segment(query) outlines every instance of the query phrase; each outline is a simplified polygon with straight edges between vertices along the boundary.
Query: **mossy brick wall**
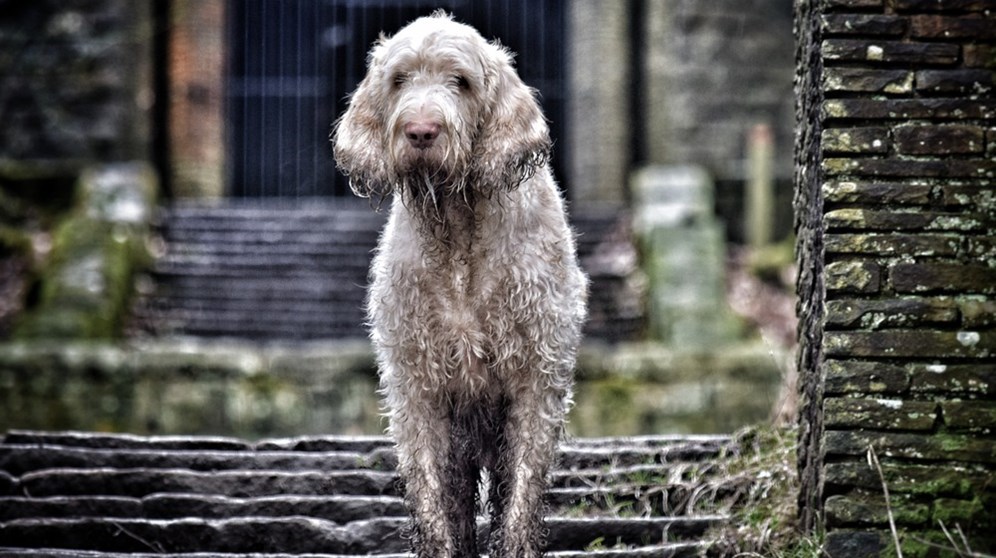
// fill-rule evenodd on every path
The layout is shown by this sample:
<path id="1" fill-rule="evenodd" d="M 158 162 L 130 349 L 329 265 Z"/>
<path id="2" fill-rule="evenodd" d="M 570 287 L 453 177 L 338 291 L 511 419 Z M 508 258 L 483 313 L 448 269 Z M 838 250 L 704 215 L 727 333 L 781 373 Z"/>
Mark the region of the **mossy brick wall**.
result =
<path id="1" fill-rule="evenodd" d="M 996 549 L 996 289 L 996 105 L 993 70 L 996 53 L 996 0 L 806 0 L 796 3 L 797 61 L 796 224 L 798 236 L 802 394 L 800 467 L 804 524 L 811 529 L 825 525 L 827 553 L 840 558 L 894 554 L 881 476 L 867 458 L 870 450 L 878 456 L 905 556 L 939 555 L 932 542 L 951 547 L 939 527 L 961 527 L 975 552 Z"/>

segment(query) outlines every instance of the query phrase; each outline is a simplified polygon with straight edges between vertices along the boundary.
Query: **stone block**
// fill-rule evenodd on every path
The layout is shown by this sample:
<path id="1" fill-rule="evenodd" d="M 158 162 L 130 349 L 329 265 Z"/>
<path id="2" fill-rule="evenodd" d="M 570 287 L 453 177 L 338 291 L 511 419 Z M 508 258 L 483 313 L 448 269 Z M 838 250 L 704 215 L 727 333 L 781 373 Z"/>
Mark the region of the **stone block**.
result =
<path id="1" fill-rule="evenodd" d="M 883 493 L 861 490 L 828 497 L 825 502 L 825 510 L 828 527 L 867 525 L 888 525 L 890 510 L 896 524 L 908 526 L 923 525 L 931 519 L 931 506 L 927 503 L 919 500 L 912 496 L 903 494 L 892 495 L 887 503 Z"/>
<path id="2" fill-rule="evenodd" d="M 830 92 L 855 92 L 897 94 L 907 94 L 913 91 L 914 72 L 905 70 L 834 67 L 824 68 L 823 83 L 824 89 Z"/>
<path id="3" fill-rule="evenodd" d="M 829 264 L 825 267 L 825 283 L 827 291 L 837 293 L 875 293 L 879 291 L 881 280 L 880 265 L 871 262 L 857 261 L 842 261 Z"/>
<path id="4" fill-rule="evenodd" d="M 826 534 L 823 551 L 829 558 L 879 558 L 888 544 L 886 539 L 880 532 L 846 529 L 834 529 Z"/>
<path id="5" fill-rule="evenodd" d="M 996 300 L 988 299 L 966 299 L 959 300 L 958 304 L 961 314 L 963 327 L 971 329 L 982 328 L 986 328 L 996 326 Z"/>
<path id="6" fill-rule="evenodd" d="M 822 115 L 823 120 L 839 119 L 910 120 L 914 119 L 975 120 L 996 118 L 996 102 L 980 100 L 972 100 L 941 98 L 901 99 L 882 99 L 851 98 L 847 99 L 830 99 L 823 102 Z"/>
<path id="7" fill-rule="evenodd" d="M 857 128 L 831 128 L 823 130 L 821 141 L 822 153 L 852 153 L 856 154 L 867 153 L 883 154 L 888 152 L 890 144 L 888 127 L 859 127 Z"/>
<path id="8" fill-rule="evenodd" d="M 871 361 L 826 359 L 823 365 L 824 392 L 828 395 L 887 394 L 900 394 L 906 391 L 910 382 L 907 370 L 903 367 L 892 364 Z"/>
<path id="9" fill-rule="evenodd" d="M 923 12 L 943 12 L 948 11 L 952 12 L 981 11 L 989 9 L 996 9 L 996 1 L 992 0 L 896 0 L 892 3 L 896 9 L 900 11 Z"/>
<path id="10" fill-rule="evenodd" d="M 826 355 L 836 357 L 878 358 L 986 358 L 996 353 L 996 331 L 961 331 L 899 330 L 883 330 L 879 331 L 828 331 L 824 333 L 823 344 Z"/>
<path id="11" fill-rule="evenodd" d="M 941 464 L 918 464 L 881 461 L 882 475 L 891 493 L 916 494 L 937 497 L 971 498 L 991 485 L 996 479 L 996 472 L 979 465 L 947 463 Z M 865 460 L 868 444 L 855 448 L 855 456 L 860 456 L 859 460 L 831 463 L 827 463 L 825 481 L 827 486 L 834 491 L 858 488 L 875 491 L 881 489 L 882 480 L 877 471 Z M 889 444 L 909 443 L 916 444 L 931 436 L 919 434 L 902 434 L 895 433 L 886 435 L 893 441 Z M 834 434 L 845 435 L 859 443 L 883 440 L 872 433 L 846 432 L 837 432 Z M 876 446 L 876 452 L 880 458 L 884 456 L 880 446 Z"/>
<path id="12" fill-rule="evenodd" d="M 877 182 L 855 181 L 831 181 L 824 183 L 822 190 L 825 202 L 832 203 L 894 205 L 927 205 L 931 200 L 931 194 L 934 187 L 928 184 L 912 184 L 905 182 Z"/>
<path id="13" fill-rule="evenodd" d="M 896 147 L 899 153 L 917 155 L 981 154 L 984 150 L 985 142 L 984 130 L 981 126 L 961 125 L 914 125 L 907 124 L 894 127 L 892 131 Z"/>
<path id="14" fill-rule="evenodd" d="M 910 392 L 916 394 L 942 394 L 948 396 L 990 396 L 996 393 L 996 367 L 987 364 L 914 363 L 909 365 Z"/>
<path id="15" fill-rule="evenodd" d="M 827 429 L 848 428 L 858 428 L 878 430 L 931 431 L 938 416 L 938 404 L 926 401 L 905 401 L 901 399 L 872 399 L 844 397 L 842 398 L 825 398 L 824 403 L 824 423 Z"/>
<path id="16" fill-rule="evenodd" d="M 858 329 L 909 328 L 927 326 L 953 325 L 959 322 L 959 306 L 951 299 L 901 298 L 890 298 L 877 300 L 859 299 L 829 300 L 826 304 L 826 327 L 832 329 Z"/>
<path id="17" fill-rule="evenodd" d="M 962 46 L 962 66 L 969 68 L 977 68 L 992 69 L 996 63 L 996 45 L 979 43 L 970 43 Z"/>
<path id="18" fill-rule="evenodd" d="M 970 178 L 996 178 L 996 161 L 989 159 L 956 159 L 950 158 L 940 159 L 872 158 L 825 158 L 821 167 L 830 176 L 905 178 L 953 178 L 957 177 Z"/>
<path id="19" fill-rule="evenodd" d="M 968 432 L 980 435 L 988 435 L 996 431 L 996 402 L 988 401 L 957 400 L 941 402 L 941 407 L 943 411 L 944 422 L 948 429 L 957 432 Z"/>
<path id="20" fill-rule="evenodd" d="M 863 62 L 951 65 L 957 62 L 960 51 L 958 45 L 942 43 L 922 43 L 891 41 L 881 41 L 857 39 L 826 39 L 822 45 L 822 53 L 825 60 L 830 61 Z"/>
<path id="21" fill-rule="evenodd" d="M 831 9 L 845 8 L 848 9 L 863 9 L 881 7 L 883 4 L 883 0 L 824 0 L 823 4 L 826 8 Z"/>
<path id="22" fill-rule="evenodd" d="M 893 288 L 900 293 L 917 293 L 938 292 L 996 294 L 996 268 L 985 265 L 946 263 L 898 263 L 891 268 L 890 277 Z"/>
<path id="23" fill-rule="evenodd" d="M 958 254 L 961 240 L 959 236 L 952 234 L 890 234 L 869 233 L 865 234 L 825 234 L 825 249 L 827 253 L 836 254 L 902 255 L 909 256 L 954 256 Z"/>
<path id="24" fill-rule="evenodd" d="M 824 435 L 823 447 L 828 456 L 854 456 L 864 458 L 869 447 L 873 447 L 880 458 L 895 458 L 931 461 L 954 461 L 985 464 L 996 463 L 996 446 L 983 437 L 962 434 L 940 433 L 931 434 L 925 433 L 877 432 L 850 430 L 846 431 L 827 430 Z M 909 478 L 890 479 L 886 473 L 886 483 L 897 492 L 918 492 L 933 493 L 937 491 L 937 486 L 951 485 L 961 487 L 971 483 L 971 479 L 955 473 L 956 467 L 946 466 L 929 468 L 937 477 L 933 483 L 934 487 L 912 487 L 919 479 Z M 826 484 L 838 484 L 874 488 L 874 480 L 865 479 L 864 483 L 834 479 L 831 475 L 831 466 L 827 465 Z M 864 475 L 878 477 L 873 471 Z"/>
<path id="25" fill-rule="evenodd" d="M 964 94 L 977 95 L 989 93 L 993 90 L 994 80 L 993 71 L 984 69 L 959 69 L 957 70 L 921 70 L 916 72 L 915 79 L 915 86 L 917 91 L 923 93 L 948 94 Z"/>
<path id="26" fill-rule="evenodd" d="M 911 20 L 911 37 L 918 39 L 969 39 L 977 41 L 984 41 L 996 39 L 996 27 L 990 17 L 958 17 L 938 15 L 912 15 Z"/>
<path id="27" fill-rule="evenodd" d="M 965 231 L 982 231 L 986 229 L 986 218 L 979 214 L 945 213 L 925 211 L 881 211 L 851 208 L 828 211 L 824 216 L 824 225 L 827 230 L 838 230 L 849 229 L 853 230 L 892 231 L 942 230 Z"/>
<path id="28" fill-rule="evenodd" d="M 900 36 L 906 32 L 909 24 L 908 18 L 888 15 L 843 13 L 839 14 L 828 14 L 823 16 L 821 21 L 824 34 L 829 35 L 867 35 Z"/>
<path id="29" fill-rule="evenodd" d="M 973 206 L 980 209 L 991 207 L 996 201 L 996 194 L 986 180 L 978 183 L 962 183 L 944 184 L 937 186 L 938 197 L 943 205 L 962 208 Z"/>

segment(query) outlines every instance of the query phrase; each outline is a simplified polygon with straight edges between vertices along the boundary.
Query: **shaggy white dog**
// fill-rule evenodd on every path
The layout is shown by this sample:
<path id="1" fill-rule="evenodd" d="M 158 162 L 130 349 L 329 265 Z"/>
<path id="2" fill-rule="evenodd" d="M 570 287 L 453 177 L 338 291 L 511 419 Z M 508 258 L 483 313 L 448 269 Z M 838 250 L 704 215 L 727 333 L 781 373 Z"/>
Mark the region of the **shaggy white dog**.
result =
<path id="1" fill-rule="evenodd" d="M 381 37 L 368 56 L 368 70 L 333 132 L 335 159 L 357 195 L 381 199 L 392 196 L 390 215 L 372 264 L 368 312 L 391 434 L 396 441 L 407 506 L 413 517 L 411 535 L 417 557 L 477 557 L 475 510 L 482 469 L 489 474 L 490 555 L 495 558 L 527 558 L 541 555 L 543 496 L 548 472 L 571 398 L 575 357 L 586 312 L 587 279 L 578 266 L 573 235 L 548 164 L 550 145 L 548 127 L 533 92 L 515 73 L 510 52 L 441 12 L 412 22 L 391 38 Z"/>

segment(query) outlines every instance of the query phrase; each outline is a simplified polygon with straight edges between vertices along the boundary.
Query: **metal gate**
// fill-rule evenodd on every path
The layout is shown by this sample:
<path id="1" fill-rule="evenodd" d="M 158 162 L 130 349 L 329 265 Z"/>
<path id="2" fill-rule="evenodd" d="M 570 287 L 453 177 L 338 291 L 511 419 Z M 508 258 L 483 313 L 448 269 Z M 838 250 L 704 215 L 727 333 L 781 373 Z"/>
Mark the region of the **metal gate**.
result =
<path id="1" fill-rule="evenodd" d="M 229 0 L 227 34 L 229 58 L 227 74 L 228 175 L 229 191 L 233 197 L 282 197 L 343 196 L 349 191 L 345 180 L 336 171 L 328 138 L 335 118 L 345 110 L 347 96 L 364 76 L 366 53 L 381 31 L 392 34 L 408 22 L 442 7 L 453 13 L 458 20 L 474 26 L 488 39 L 497 38 L 517 54 L 516 65 L 525 82 L 539 90 L 555 144 L 554 172 L 563 177 L 563 129 L 566 85 L 565 54 L 566 0 L 445 0 L 433 2 L 418 0 Z"/>

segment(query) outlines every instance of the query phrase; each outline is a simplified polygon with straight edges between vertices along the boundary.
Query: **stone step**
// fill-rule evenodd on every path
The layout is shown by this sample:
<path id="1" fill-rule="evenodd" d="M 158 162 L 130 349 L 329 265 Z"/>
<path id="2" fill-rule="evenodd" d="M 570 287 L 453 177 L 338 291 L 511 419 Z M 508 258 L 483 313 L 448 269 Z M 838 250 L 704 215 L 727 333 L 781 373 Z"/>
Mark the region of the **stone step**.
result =
<path id="1" fill-rule="evenodd" d="M 182 553 L 94 552 L 77 550 L 43 549 L 8 549 L 0 548 L 0 558 L 233 558 L 237 556 L 244 558 L 345 558 L 352 555 L 334 554 L 288 554 L 278 553 L 258 554 L 226 554 L 211 552 Z M 577 550 L 555 551 L 546 553 L 546 558 L 700 558 L 706 545 L 698 542 L 683 542 L 679 543 L 668 543 L 640 548 L 628 548 L 624 550 Z M 403 553 L 381 554 L 368 554 L 373 558 L 413 558 L 411 554 Z"/>
<path id="2" fill-rule="evenodd" d="M 400 497 L 391 443 L 385 436 L 314 436 L 250 441 L 216 437 L 152 437 L 71 432 L 12 431 L 0 442 L 0 558 L 15 556 L 112 558 L 126 554 L 134 558 L 142 553 L 193 558 L 245 556 L 406 556 L 407 543 L 401 534 L 407 516 Z M 559 558 L 697 556 L 707 544 L 706 531 L 727 521 L 723 515 L 679 513 L 682 503 L 710 473 L 709 461 L 737 453 L 737 446 L 729 436 L 651 436 L 630 438 L 576 439 L 564 442 L 548 494 L 549 556 Z M 486 521 L 480 517 L 479 536 L 486 538 Z"/>
<path id="3" fill-rule="evenodd" d="M 19 519 L 0 523 L 0 546 L 34 548 L 58 547 L 94 551 L 131 552 L 156 551 L 160 552 L 287 553 L 293 554 L 310 553 L 366 554 L 378 552 L 400 553 L 408 549 L 403 533 L 407 519 L 403 517 L 388 517 L 354 521 L 343 524 L 313 517 L 292 516 L 288 517 L 240 517 L 220 520 L 189 517 L 169 520 L 119 517 Z M 608 545 L 634 545 L 643 546 L 677 540 L 694 540 L 725 519 L 718 515 L 686 518 L 573 518 L 553 517 L 546 520 L 548 550 L 582 550 L 599 540 Z M 486 522 L 481 518 L 478 529 L 481 536 L 486 530 Z"/>
<path id="4" fill-rule="evenodd" d="M 386 217 L 386 211 L 376 212 L 365 202 L 348 200 L 227 200 L 215 205 L 176 204 L 159 210 L 158 222 L 165 249 L 151 271 L 153 290 L 139 299 L 133 311 L 131 333 L 140 334 L 243 338 L 257 340 L 365 337 L 363 305 L 370 259 Z M 591 207 L 572 212 L 581 263 L 592 279 L 587 335 L 611 341 L 635 338 L 642 329 L 644 313 L 642 294 L 631 279 L 636 261 L 626 214 L 613 207 Z"/>

